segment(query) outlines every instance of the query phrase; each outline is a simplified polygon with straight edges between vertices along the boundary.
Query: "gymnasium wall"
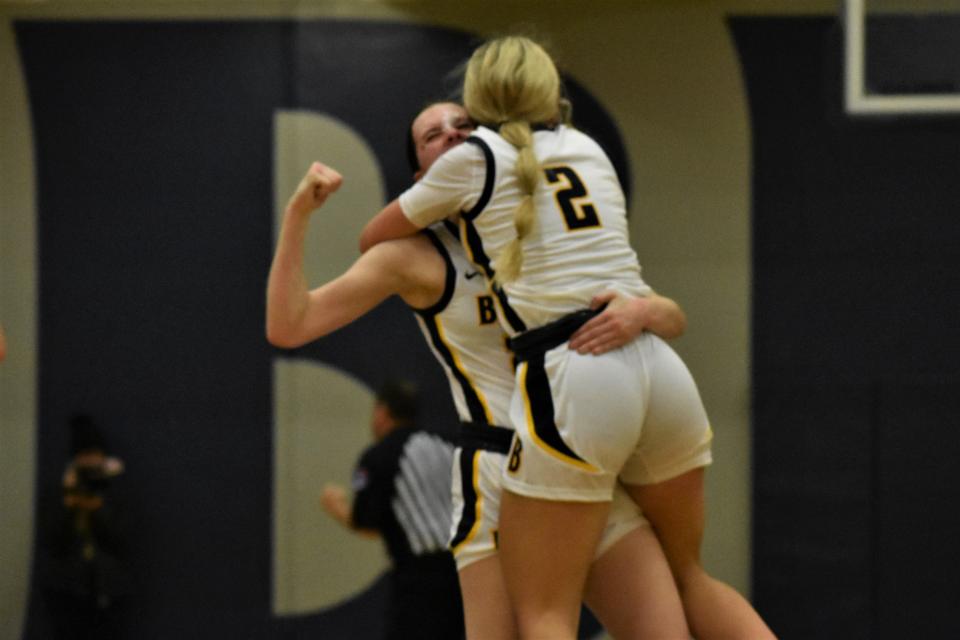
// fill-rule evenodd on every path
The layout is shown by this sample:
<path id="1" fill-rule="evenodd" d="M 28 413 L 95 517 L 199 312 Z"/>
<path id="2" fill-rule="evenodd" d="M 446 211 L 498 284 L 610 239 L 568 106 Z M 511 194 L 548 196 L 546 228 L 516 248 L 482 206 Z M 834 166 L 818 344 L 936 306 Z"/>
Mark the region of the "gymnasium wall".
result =
<path id="1" fill-rule="evenodd" d="M 295 119 L 293 140 L 330 141 L 330 122 L 315 136 L 303 120 L 317 114 L 310 103 L 326 99 L 321 116 L 336 108 L 364 121 L 362 136 L 345 133 L 339 160 L 355 164 L 352 174 L 383 176 L 376 190 L 357 179 L 356 209 L 369 212 L 406 182 L 399 123 L 445 86 L 441 78 L 470 48 L 469 34 L 493 32 L 516 23 L 536 21 L 570 75 L 606 107 L 628 152 L 634 233 L 649 282 L 685 305 L 692 330 L 678 345 L 699 380 L 714 423 L 718 464 L 711 472 L 711 526 L 707 552 L 712 568 L 742 589 L 749 589 L 747 216 L 747 122 L 736 59 L 720 15 L 696 7 L 612 5 L 587 17 L 559 3 L 533 11 L 502 2 L 491 12 L 489 3 L 363 5 L 345 3 L 297 4 L 294 10 L 223 24 L 238 9 L 231 3 L 210 3 L 172 22 L 162 3 L 145 8 L 104 3 L 82 13 L 69 5 L 42 7 L 5 23 L 6 102 L 18 144 L 1 145 L 11 180 L 21 240 L 6 240 L 18 266 L 28 264 L 30 247 L 54 246 L 74 257 L 53 273 L 36 255 L 27 275 L 4 289 L 4 318 L 12 348 L 2 374 L 25 389 L 4 400 L 19 426 L 10 440 L 11 479 L 25 488 L 10 499 L 19 523 L 30 522 L 34 504 L 50 504 L 66 454 L 62 419 L 79 405 L 102 419 L 116 448 L 128 460 L 127 492 L 147 503 L 132 515 L 148 525 L 135 542 L 153 601 L 140 619 L 143 625 L 218 624 L 270 627 L 275 612 L 293 615 L 350 595 L 383 566 L 374 544 L 361 553 L 343 545 L 364 545 L 334 528 L 316 509 L 316 488 L 327 479 L 343 481 L 354 457 L 366 441 L 368 390 L 386 360 L 425 377 L 436 372 L 424 359 L 416 370 L 405 362 L 424 355 L 416 341 L 408 353 L 354 350 L 325 367 L 302 367 L 302 359 L 279 357 L 262 340 L 262 289 L 271 250 L 274 211 L 303 169 L 295 159 L 277 176 L 283 155 L 312 154 L 284 141 L 284 125 Z M 377 25 L 337 40 L 379 57 L 386 66 L 354 64 L 305 36 L 306 24 L 340 26 L 359 15 Z M 12 530 L 3 546 L 17 569 L 7 581 L 13 612 L 26 610 L 33 526 Z M 434 26 L 429 47 L 445 51 L 425 73 L 422 58 L 414 68 L 410 42 L 395 34 L 414 25 Z M 61 157 L 85 186 L 51 193 L 35 185 L 54 178 L 38 149 Z M 55 73 L 49 90 L 59 106 L 39 128 L 35 88 L 49 68 Z M 328 342 L 359 343 L 393 325 L 372 317 Z M 96 130 L 71 112 L 69 89 L 93 93 L 85 113 L 110 117 Z M 324 249 L 353 246 L 354 227 L 332 224 L 319 239 Z M 28 76 L 24 37 L 33 33 L 33 53 L 51 65 Z M 71 39 L 65 51 L 43 45 L 43 29 Z M 117 282 L 136 265 L 156 276 L 130 285 Z M 335 78 L 336 87 L 295 86 L 299 78 Z M 66 115 L 79 139 L 64 141 L 56 121 Z M 107 171 L 102 161 L 121 152 L 136 154 Z M 335 272 L 350 259 L 341 253 L 317 275 Z M 183 184 L 192 194 L 181 202 L 164 195 Z M 100 93 L 113 82 L 124 96 L 119 102 Z M 43 217 L 52 198 L 59 198 L 56 220 Z M 126 182 L 135 193 L 119 199 L 112 192 Z M 333 219 L 349 220 L 354 210 L 345 205 Z M 305 350 L 304 358 L 333 347 L 320 344 Z M 273 464 L 286 451 L 298 464 Z M 214 196 L 214 184 L 227 185 L 229 196 Z M 105 375 L 122 377 L 123 385 L 104 384 Z M 394 304 L 396 324 L 411 322 Z M 69 364 L 46 364 L 60 351 Z M 305 70 L 299 60 L 332 66 Z M 650 42 L 643 56 L 636 53 L 637 40 Z M 174 55 L 190 56 L 168 70 Z M 204 122 L 202 135 L 185 133 Z M 172 607 L 185 615 L 163 616 Z"/>
<path id="2" fill-rule="evenodd" d="M 0 368 L 0 560 L 0 637 L 43 636 L 44 622 L 37 604 L 37 521 L 57 500 L 57 482 L 66 457 L 65 417 L 79 409 L 98 416 L 129 469 L 118 497 L 127 508 L 140 598 L 128 628 L 134 637 L 282 637 L 325 632 L 362 617 L 362 602 L 335 606 L 361 593 L 375 604 L 378 591 L 365 591 L 386 565 L 377 546 L 342 533 L 318 512 L 316 495 L 325 480 L 346 481 L 354 458 L 366 442 L 370 387 L 401 371 L 438 392 L 427 419 L 442 431 L 452 414 L 441 380 L 402 306 L 391 301 L 354 326 L 292 354 L 272 350 L 263 339 L 263 292 L 278 211 L 311 158 L 343 168 L 348 183 L 314 226 L 308 267 L 318 282 L 348 265 L 359 224 L 410 179 L 401 154 L 404 125 L 420 105 L 452 88 L 447 74 L 478 38 L 522 23 L 550 44 L 577 91 L 576 106 L 610 147 L 623 149 L 617 165 L 631 194 L 631 233 L 649 283 L 685 306 L 691 327 L 676 345 L 697 379 L 715 431 L 715 463 L 708 475 L 708 527 L 704 560 L 713 573 L 745 592 L 773 584 L 752 550 L 753 532 L 776 544 L 783 529 L 751 526 L 757 504 L 776 481 L 753 487 L 751 421 L 769 421 L 777 391 L 754 397 L 768 378 L 751 372 L 752 350 L 780 343 L 756 325 L 788 307 L 756 307 L 758 256 L 757 211 L 775 212 L 778 179 L 755 127 L 762 119 L 776 140 L 794 130 L 743 84 L 753 68 L 767 69 L 788 93 L 799 88 L 787 70 L 745 54 L 743 31 L 730 15 L 784 15 L 784 2 L 606 2 L 584 13 L 580 2 L 282 2 L 273 3 L 51 2 L 40 5 L 0 5 L 0 319 L 8 333 L 10 356 Z M 801 24 L 809 12 L 828 30 L 836 2 L 792 2 L 786 25 Z M 773 612 L 785 638 L 800 623 L 786 614 L 780 586 L 760 593 L 761 613 Z M 871 404 L 852 406 L 848 422 L 868 433 Z M 779 373 L 791 360 L 764 359 Z M 807 407 L 800 401 L 790 414 L 795 421 Z"/>
<path id="3" fill-rule="evenodd" d="M 960 350 L 957 205 L 960 193 L 953 169 L 960 161 L 960 119 L 958 115 L 850 118 L 841 109 L 842 32 L 833 18 L 731 18 L 731 29 L 743 62 L 753 124 L 753 300 L 754 600 L 775 629 L 791 629 L 791 636 L 859 638 L 952 637 L 960 628 L 951 606 L 960 583 L 951 568 L 960 560 L 956 545 L 960 521 L 953 507 L 960 494 L 952 475 L 960 448 L 955 432 L 960 384 L 955 356 Z M 960 89 L 960 65 L 955 64 L 960 23 L 955 17 L 878 16 L 869 27 L 868 41 L 888 64 L 868 68 L 867 83 L 876 92 L 920 93 Z"/>

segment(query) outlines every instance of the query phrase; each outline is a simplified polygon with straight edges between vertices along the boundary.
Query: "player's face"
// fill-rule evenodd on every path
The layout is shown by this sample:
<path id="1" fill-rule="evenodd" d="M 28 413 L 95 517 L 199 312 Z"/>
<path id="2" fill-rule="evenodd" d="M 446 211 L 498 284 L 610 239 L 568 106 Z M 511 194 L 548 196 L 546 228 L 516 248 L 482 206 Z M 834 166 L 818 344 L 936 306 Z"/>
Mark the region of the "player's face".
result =
<path id="1" fill-rule="evenodd" d="M 418 178 L 446 151 L 464 141 L 475 128 L 463 107 L 454 103 L 439 103 L 429 107 L 419 114 L 413 123 L 411 130 L 420 169 L 416 176 Z"/>

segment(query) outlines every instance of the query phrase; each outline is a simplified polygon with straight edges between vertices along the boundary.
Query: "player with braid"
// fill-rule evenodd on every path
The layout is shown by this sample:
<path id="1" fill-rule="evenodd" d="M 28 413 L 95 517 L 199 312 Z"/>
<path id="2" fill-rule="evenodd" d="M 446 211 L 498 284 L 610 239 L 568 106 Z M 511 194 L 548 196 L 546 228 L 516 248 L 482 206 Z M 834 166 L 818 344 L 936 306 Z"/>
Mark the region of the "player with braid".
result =
<path id="1" fill-rule="evenodd" d="M 587 357 L 565 347 L 573 332 L 596 313 L 589 306 L 594 292 L 607 288 L 632 297 L 650 294 L 627 234 L 625 199 L 610 161 L 593 139 L 560 122 L 560 77 L 548 53 L 527 38 L 507 37 L 490 41 L 477 49 L 468 63 L 464 84 L 464 102 L 469 114 L 481 124 L 467 141 L 438 160 L 426 175 L 369 223 L 361 236 L 362 250 L 386 239 L 406 236 L 441 219 L 456 219 L 470 259 L 489 279 L 501 307 L 501 321 L 519 363 L 510 417 L 516 432 L 504 473 L 500 517 L 500 552 L 507 589 L 522 637 L 575 638 L 580 601 L 595 546 L 601 536 L 615 485 L 622 483 L 655 527 L 678 585 L 691 631 L 696 638 L 770 638 L 773 634 L 741 594 L 705 573 L 699 558 L 704 525 L 703 472 L 710 460 L 711 431 L 696 385 L 682 361 L 662 340 L 646 332 L 623 347 L 597 357 Z"/>
<path id="2" fill-rule="evenodd" d="M 327 334 L 357 318 L 390 295 L 398 295 L 415 311 L 420 327 L 449 380 L 454 403 L 462 422 L 460 445 L 455 455 L 452 547 L 459 571 L 468 637 L 489 640 L 516 638 L 517 630 L 504 588 L 497 548 L 498 508 L 502 467 L 507 457 L 512 431 L 507 427 L 513 384 L 512 358 L 498 323 L 493 295 L 471 266 L 456 234 L 443 222 L 416 236 L 380 244 L 357 260 L 343 275 L 310 291 L 303 269 L 303 245 L 310 216 L 340 185 L 341 176 L 330 168 L 315 162 L 287 204 L 267 287 L 267 338 L 278 347 L 296 347 Z M 687 631 L 679 598 L 659 543 L 631 500 L 622 490 L 617 495 L 595 555 L 584 598 L 605 627 L 617 638 L 686 636 Z M 608 307 L 580 332 L 570 345 L 588 354 L 618 347 L 646 329 L 670 338 L 679 335 L 686 325 L 683 313 L 672 300 L 656 295 L 633 299 L 608 292 L 596 298 Z M 429 106 L 415 119 L 411 128 L 411 160 L 417 177 L 443 153 L 462 142 L 474 127 L 461 106 L 449 102 Z"/>

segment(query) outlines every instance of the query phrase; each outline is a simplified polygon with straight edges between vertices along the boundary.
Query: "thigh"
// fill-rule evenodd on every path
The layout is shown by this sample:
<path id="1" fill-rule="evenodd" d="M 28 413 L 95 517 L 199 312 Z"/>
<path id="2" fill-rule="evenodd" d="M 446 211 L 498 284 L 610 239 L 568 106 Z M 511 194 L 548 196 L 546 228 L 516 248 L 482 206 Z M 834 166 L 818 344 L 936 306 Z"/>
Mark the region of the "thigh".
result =
<path id="1" fill-rule="evenodd" d="M 459 577 L 464 609 L 466 632 L 468 640 L 512 640 L 517 637 L 516 626 L 507 594 L 499 558 L 495 553 L 480 559 L 459 570 Z"/>
<path id="2" fill-rule="evenodd" d="M 621 470 L 620 480 L 627 484 L 637 485 L 658 483 L 712 463 L 711 446 L 712 432 L 707 415 L 694 380 L 684 363 L 669 345 L 655 336 L 649 336 L 643 360 L 648 368 L 648 394 L 643 426 L 636 448 Z"/>
<path id="3" fill-rule="evenodd" d="M 535 499 L 504 491 L 501 503 L 500 556 L 506 587 L 521 637 L 563 638 L 575 637 L 579 618 L 583 589 L 595 549 L 602 533 L 609 509 L 609 502 L 572 502 Z"/>
<path id="4" fill-rule="evenodd" d="M 680 579 L 689 571 L 698 568 L 700 563 L 700 551 L 705 525 L 704 468 L 700 467 L 665 481 L 650 485 L 625 485 L 626 490 L 640 507 L 654 528 L 675 575 Z"/>
<path id="5" fill-rule="evenodd" d="M 616 638 L 688 638 L 689 634 L 679 593 L 657 538 L 649 527 L 639 527 L 632 530 L 596 559 L 590 568 L 583 599 L 609 633 Z"/>

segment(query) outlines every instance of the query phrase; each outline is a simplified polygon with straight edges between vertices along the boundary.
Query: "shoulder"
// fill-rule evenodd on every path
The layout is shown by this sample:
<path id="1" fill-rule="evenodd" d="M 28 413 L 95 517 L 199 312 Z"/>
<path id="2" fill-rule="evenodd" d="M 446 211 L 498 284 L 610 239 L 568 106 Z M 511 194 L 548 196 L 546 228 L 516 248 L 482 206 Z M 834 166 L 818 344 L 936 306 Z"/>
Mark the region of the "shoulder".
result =
<path id="1" fill-rule="evenodd" d="M 464 142 L 448 150 L 439 157 L 428 170 L 425 177 L 455 173 L 461 173 L 478 163 L 485 162 L 484 146 L 489 148 L 490 142 L 489 136 L 481 136 L 478 128 Z M 490 131 L 493 136 L 498 137 Z"/>
<path id="2" fill-rule="evenodd" d="M 538 132 L 538 141 L 546 155 L 558 155 L 600 170 L 613 170 L 613 164 L 600 144 L 593 138 L 587 134 L 571 126 L 561 125 L 553 131 Z"/>
<path id="3" fill-rule="evenodd" d="M 433 243 L 425 233 L 417 233 L 411 236 L 386 241 L 373 246 L 362 255 L 360 260 L 374 267 L 385 275 L 402 276 L 406 278 L 415 277 L 423 268 L 428 267 L 427 263 L 435 261 L 439 254 Z"/>
<path id="4" fill-rule="evenodd" d="M 419 431 L 417 428 L 410 426 L 398 426 L 389 433 L 378 443 L 377 447 L 387 455 L 396 458 L 401 454 L 408 440 Z"/>
<path id="5" fill-rule="evenodd" d="M 380 255 L 373 258 L 378 261 L 377 271 L 383 273 L 394 281 L 393 291 L 403 299 L 406 304 L 414 308 L 425 308 L 435 303 L 443 294 L 446 283 L 448 267 L 448 259 L 439 240 L 428 231 L 423 231 L 412 236 L 383 243 L 374 248 L 380 250 Z"/>
<path id="6" fill-rule="evenodd" d="M 429 238 L 423 233 L 416 233 L 410 236 L 385 241 L 371 247 L 363 256 L 369 255 L 371 260 L 387 263 L 401 262 L 404 257 L 420 255 L 435 251 Z"/>
<path id="7" fill-rule="evenodd" d="M 474 138 L 489 142 L 494 142 L 504 140 L 497 131 L 483 125 L 480 125 L 471 133 L 470 138 Z"/>
<path id="8" fill-rule="evenodd" d="M 368 447 L 361 455 L 357 461 L 354 469 L 352 487 L 355 491 L 367 485 L 369 481 L 371 471 L 378 468 L 383 458 L 383 452 L 379 446 L 382 443 L 377 443 Z"/>
<path id="9" fill-rule="evenodd" d="M 561 125 L 551 132 L 544 132 L 548 135 L 552 135 L 563 144 L 594 153 L 604 153 L 601 147 L 597 141 L 587 134 L 571 126 Z"/>
<path id="10" fill-rule="evenodd" d="M 430 448 L 437 448 L 442 449 L 451 448 L 454 446 L 449 438 L 439 433 L 422 428 L 415 428 L 410 435 L 410 442 L 416 443 L 419 446 Z"/>
<path id="11" fill-rule="evenodd" d="M 479 126 L 471 135 L 467 140 L 468 145 L 474 148 L 473 154 L 476 159 L 486 161 L 497 155 L 506 154 L 516 154 L 516 148 L 501 136 L 498 132 L 483 126 Z"/>
<path id="12" fill-rule="evenodd" d="M 451 442 L 439 434 L 420 428 L 412 428 L 404 441 L 404 456 L 416 462 L 419 466 L 426 467 L 432 466 L 438 463 L 445 464 L 452 458 L 454 446 Z"/>
<path id="13" fill-rule="evenodd" d="M 408 434 L 401 433 L 406 429 L 396 429 L 368 447 L 361 456 L 357 464 L 357 469 L 378 476 L 394 467 L 401 453 Z"/>

